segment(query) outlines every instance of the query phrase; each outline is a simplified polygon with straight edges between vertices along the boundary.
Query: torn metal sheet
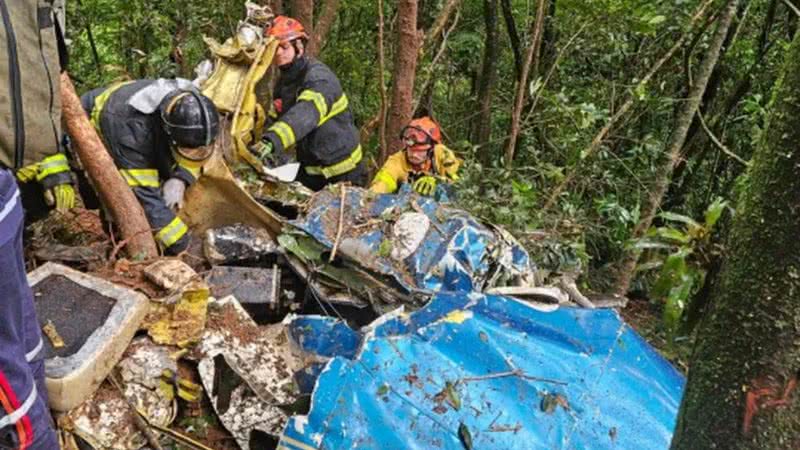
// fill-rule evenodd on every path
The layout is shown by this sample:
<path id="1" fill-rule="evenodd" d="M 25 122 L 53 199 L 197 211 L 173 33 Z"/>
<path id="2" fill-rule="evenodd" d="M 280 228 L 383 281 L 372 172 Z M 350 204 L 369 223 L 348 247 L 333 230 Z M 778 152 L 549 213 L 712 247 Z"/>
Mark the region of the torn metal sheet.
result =
<path id="1" fill-rule="evenodd" d="M 311 354 L 332 356 L 316 382 L 309 415 L 292 417 L 283 432 L 281 444 L 289 448 L 437 448 L 463 450 L 466 436 L 475 448 L 501 449 L 606 448 L 660 449 L 669 447 L 685 379 L 611 310 L 559 309 L 548 313 L 511 298 L 478 294 L 438 294 L 430 304 L 410 315 L 400 312 L 385 316 L 359 332 L 348 330 L 329 317 L 296 317 L 289 325 L 296 344 Z M 296 330 L 304 330 L 299 339 Z"/>
<path id="2" fill-rule="evenodd" d="M 221 422 L 232 434 L 241 448 L 250 448 L 250 440 L 254 430 L 277 437 L 288 418 L 286 411 L 299 400 L 292 378 L 293 373 L 301 368 L 300 355 L 292 352 L 282 324 L 266 327 L 257 326 L 234 297 L 228 297 L 212 304 L 209 313 L 208 325 L 199 348 L 202 355 L 198 368 L 203 385 Z"/>
<path id="3" fill-rule="evenodd" d="M 247 311 L 256 322 L 263 323 L 280 321 L 286 314 L 285 310 L 281 315 L 282 310 L 279 293 L 281 272 L 279 266 L 275 265 L 271 268 L 263 268 L 220 266 L 213 267 L 207 279 L 212 295 L 216 298 L 222 298 L 233 295 Z"/>
<path id="4" fill-rule="evenodd" d="M 133 421 L 130 408 L 118 390 L 106 382 L 87 401 L 68 413 L 65 420 L 69 423 L 69 430 L 97 449 L 122 450 L 136 450 L 148 444 L 145 437 L 137 428 Z M 153 423 L 166 427 L 174 420 L 178 407 L 175 402 L 162 396 L 158 388 L 159 375 L 163 369 L 176 368 L 176 362 L 170 358 L 167 348 L 156 345 L 147 338 L 136 338 L 126 351 L 126 355 L 118 365 L 126 397 Z"/>
<path id="5" fill-rule="evenodd" d="M 266 230 L 241 224 L 236 224 L 218 228 L 206 230 L 203 246 L 204 255 L 211 265 L 228 264 L 257 259 L 277 252 L 277 246 L 270 235 Z"/>
<path id="6" fill-rule="evenodd" d="M 371 271 L 392 277 L 409 292 L 415 290 L 468 292 L 475 290 L 480 291 L 492 283 L 525 284 L 531 282 L 533 272 L 527 252 L 507 234 L 492 230 L 464 211 L 453 209 L 405 189 L 394 195 L 376 195 L 359 188 L 348 188 L 345 200 L 344 224 L 341 242 L 357 241 L 359 245 L 348 244 L 357 249 L 354 261 Z M 341 196 L 331 190 L 323 190 L 314 195 L 305 215 L 289 223 L 311 236 L 327 248 L 332 248 L 336 239 Z M 407 224 L 410 213 L 425 215 L 430 224 L 421 240 L 409 230 Z M 405 257 L 398 262 L 391 257 Z M 406 247 L 415 249 L 410 253 Z"/>

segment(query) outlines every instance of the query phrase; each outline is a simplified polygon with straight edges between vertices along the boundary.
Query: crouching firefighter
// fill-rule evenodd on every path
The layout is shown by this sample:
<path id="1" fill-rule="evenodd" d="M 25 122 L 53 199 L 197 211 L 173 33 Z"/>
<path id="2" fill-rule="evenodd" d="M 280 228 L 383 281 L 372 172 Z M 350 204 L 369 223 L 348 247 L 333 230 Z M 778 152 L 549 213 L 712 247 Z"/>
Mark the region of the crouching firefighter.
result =
<path id="1" fill-rule="evenodd" d="M 141 204 L 158 241 L 167 254 L 173 255 L 185 250 L 189 242 L 188 227 L 174 212 L 181 207 L 186 187 L 192 185 L 200 175 L 203 163 L 211 156 L 214 141 L 219 131 L 219 119 L 218 112 L 212 101 L 198 92 L 188 80 L 146 79 L 120 83 L 86 92 L 81 98 L 82 105 L 98 133 L 104 141 L 117 167 Z"/>
<path id="2" fill-rule="evenodd" d="M 390 156 L 374 178 L 370 187 L 371 191 L 378 193 L 395 193 L 402 183 L 412 183 L 413 190 L 422 195 L 434 195 L 438 182 L 450 183 L 458 180 L 457 172 L 461 162 L 452 151 L 441 143 L 442 137 L 440 128 L 430 117 L 422 117 L 411 121 L 401 132 L 401 137 L 404 147 L 403 151 L 399 151 Z"/>
<path id="3" fill-rule="evenodd" d="M 319 190 L 329 184 L 344 181 L 360 186 L 366 186 L 367 176 L 358 134 L 348 102 L 338 79 L 326 65 L 305 55 L 305 47 L 308 37 L 300 21 L 284 16 L 277 16 L 265 33 L 278 39 L 279 43 L 275 58 L 281 72 L 273 95 L 273 104 L 269 112 L 271 123 L 265 133 L 262 141 L 250 150 L 267 165 L 272 154 L 282 154 L 291 147 L 295 147 L 297 159 L 301 165 L 298 180 L 311 190 Z"/>

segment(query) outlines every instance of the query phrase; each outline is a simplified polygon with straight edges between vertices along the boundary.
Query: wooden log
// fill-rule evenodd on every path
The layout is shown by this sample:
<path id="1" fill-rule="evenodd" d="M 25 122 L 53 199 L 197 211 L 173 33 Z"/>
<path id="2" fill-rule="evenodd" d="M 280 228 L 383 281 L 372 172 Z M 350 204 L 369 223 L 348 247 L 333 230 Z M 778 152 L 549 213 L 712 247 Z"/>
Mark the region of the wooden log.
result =
<path id="1" fill-rule="evenodd" d="M 76 151 L 87 174 L 98 193 L 100 200 L 119 230 L 126 245 L 126 253 L 132 258 L 150 259 L 158 256 L 158 251 L 143 210 L 130 188 L 117 170 L 115 164 L 86 114 L 68 74 L 65 72 L 61 74 L 60 85 L 63 119 L 67 130 L 75 144 Z"/>

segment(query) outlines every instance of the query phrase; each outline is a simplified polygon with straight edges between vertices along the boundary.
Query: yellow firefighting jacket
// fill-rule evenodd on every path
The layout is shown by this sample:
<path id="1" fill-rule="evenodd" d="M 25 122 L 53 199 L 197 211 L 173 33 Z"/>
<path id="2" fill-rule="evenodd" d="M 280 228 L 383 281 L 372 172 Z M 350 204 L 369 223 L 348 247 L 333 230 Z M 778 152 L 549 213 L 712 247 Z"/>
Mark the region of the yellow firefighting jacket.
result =
<path id="1" fill-rule="evenodd" d="M 390 156 L 376 175 L 370 187 L 371 191 L 378 193 L 392 193 L 396 192 L 400 184 L 408 182 L 421 176 L 432 175 L 450 182 L 458 180 L 457 172 L 462 162 L 448 147 L 438 143 L 434 148 L 434 155 L 432 167 L 433 173 L 416 172 L 407 160 L 405 151 L 399 151 Z"/>

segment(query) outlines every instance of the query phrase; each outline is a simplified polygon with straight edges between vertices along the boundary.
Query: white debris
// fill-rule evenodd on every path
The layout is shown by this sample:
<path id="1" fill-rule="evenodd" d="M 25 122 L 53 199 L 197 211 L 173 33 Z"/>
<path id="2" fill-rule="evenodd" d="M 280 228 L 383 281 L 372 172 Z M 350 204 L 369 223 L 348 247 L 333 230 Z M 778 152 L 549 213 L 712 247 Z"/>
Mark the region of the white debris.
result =
<path id="1" fill-rule="evenodd" d="M 393 260 L 401 261 L 415 252 L 424 239 L 430 227 L 430 219 L 424 214 L 416 212 L 408 212 L 401 215 L 395 223 L 392 230 L 392 245 L 391 256 Z"/>

